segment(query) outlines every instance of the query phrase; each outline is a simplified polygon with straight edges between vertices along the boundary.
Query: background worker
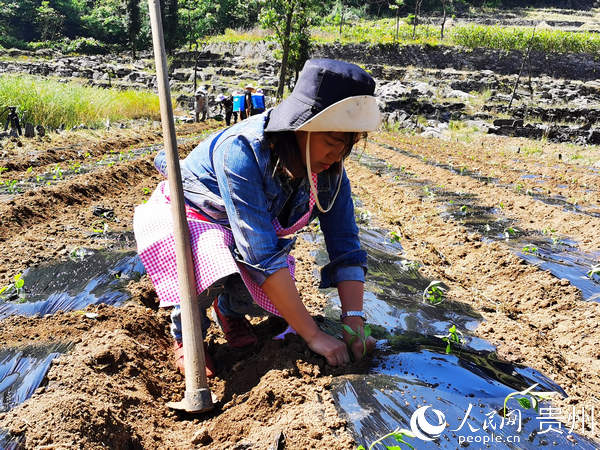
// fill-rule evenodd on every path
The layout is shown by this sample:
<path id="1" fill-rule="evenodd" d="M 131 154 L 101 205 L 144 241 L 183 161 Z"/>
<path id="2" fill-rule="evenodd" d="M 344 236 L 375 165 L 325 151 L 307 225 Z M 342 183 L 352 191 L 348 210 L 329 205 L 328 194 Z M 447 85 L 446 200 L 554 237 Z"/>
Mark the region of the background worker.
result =
<path id="1" fill-rule="evenodd" d="M 201 121 L 206 120 L 209 112 L 208 107 L 208 103 L 207 92 L 202 88 L 198 88 L 195 93 L 194 109 L 195 115 L 195 122 L 199 122 L 200 113 L 202 115 Z"/>
<path id="2" fill-rule="evenodd" d="M 253 106 L 252 115 L 260 114 L 264 112 L 265 110 L 265 97 L 263 93 L 262 89 L 258 88 L 256 92 L 252 94 L 252 104 Z"/>
<path id="3" fill-rule="evenodd" d="M 245 118 L 247 118 L 253 115 L 253 112 L 252 95 L 255 90 L 255 88 L 251 85 L 247 85 L 245 88 L 244 96 Z"/>

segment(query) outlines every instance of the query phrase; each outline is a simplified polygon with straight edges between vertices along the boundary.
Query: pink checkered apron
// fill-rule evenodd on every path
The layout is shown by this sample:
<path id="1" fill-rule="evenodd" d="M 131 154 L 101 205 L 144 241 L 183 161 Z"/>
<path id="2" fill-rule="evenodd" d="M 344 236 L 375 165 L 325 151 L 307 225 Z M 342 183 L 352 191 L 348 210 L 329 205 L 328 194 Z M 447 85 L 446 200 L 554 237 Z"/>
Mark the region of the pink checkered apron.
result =
<path id="1" fill-rule="evenodd" d="M 176 263 L 172 216 L 167 181 L 162 181 L 157 187 L 147 203 L 137 206 L 134 215 L 134 232 L 138 247 L 138 252 L 144 266 L 153 283 L 162 307 L 179 304 L 179 288 Z M 192 209 L 186 207 L 193 259 L 197 293 L 200 294 L 218 280 L 235 273 L 239 273 L 245 285 L 256 303 L 270 313 L 281 316 L 260 286 L 254 282 L 243 265 L 236 263 L 230 250 L 234 245 L 233 233 L 226 227 L 206 221 L 204 217 Z M 291 235 L 308 224 L 315 200 L 311 190 L 308 212 L 290 227 L 284 229 L 276 218 L 272 222 L 277 235 L 281 237 Z M 295 259 L 289 254 L 287 260 L 290 273 L 294 278 Z M 317 184 L 317 175 L 312 173 L 313 181 Z"/>

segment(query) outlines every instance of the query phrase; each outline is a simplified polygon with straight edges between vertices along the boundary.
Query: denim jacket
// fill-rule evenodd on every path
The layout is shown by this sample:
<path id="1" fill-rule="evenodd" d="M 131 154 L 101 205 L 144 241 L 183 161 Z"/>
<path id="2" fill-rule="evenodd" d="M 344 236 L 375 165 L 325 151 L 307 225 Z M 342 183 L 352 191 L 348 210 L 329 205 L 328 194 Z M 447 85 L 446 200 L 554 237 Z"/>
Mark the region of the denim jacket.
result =
<path id="1" fill-rule="evenodd" d="M 309 184 L 306 176 L 295 190 L 291 188 L 286 176 L 280 173 L 274 173 L 271 155 L 263 129 L 271 111 L 262 114 L 253 116 L 229 128 L 218 131 L 202 141 L 181 163 L 181 170 L 185 202 L 213 222 L 226 226 L 231 229 L 235 241 L 234 258 L 244 265 L 255 282 L 260 285 L 271 275 L 280 269 L 287 267 L 287 256 L 296 240 L 277 237 L 272 220 L 279 217 L 282 226 L 287 227 L 299 220 L 309 209 Z M 346 280 L 364 281 L 366 269 L 366 253 L 360 247 L 349 180 L 344 170 L 340 191 L 333 207 L 328 213 L 321 213 L 315 206 L 311 214 L 311 220 L 318 216 L 331 262 L 321 269 L 321 288 L 336 286 L 338 282 Z M 329 205 L 336 188 L 339 175 L 323 172 L 318 175 L 318 196 L 321 205 Z M 155 157 L 155 165 L 160 172 L 166 175 L 166 154 L 162 151 Z M 289 199 L 292 203 L 285 208 L 289 213 L 286 224 L 279 215 Z"/>

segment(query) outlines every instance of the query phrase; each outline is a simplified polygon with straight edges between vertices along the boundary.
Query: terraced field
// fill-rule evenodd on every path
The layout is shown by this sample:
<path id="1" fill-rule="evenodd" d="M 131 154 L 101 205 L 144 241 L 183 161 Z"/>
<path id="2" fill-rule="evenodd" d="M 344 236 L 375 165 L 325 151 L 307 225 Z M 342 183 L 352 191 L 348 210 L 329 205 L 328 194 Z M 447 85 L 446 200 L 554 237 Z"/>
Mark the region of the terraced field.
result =
<path id="1" fill-rule="evenodd" d="M 598 202 L 599 170 L 567 157 L 572 149 L 557 144 L 540 153 L 523 154 L 527 140 L 494 136 L 465 143 L 378 132 L 356 148 L 347 165 L 356 201 L 362 237 L 375 262 L 366 307 L 379 327 L 380 353 L 364 364 L 334 370 L 309 351 L 300 339 L 271 340 L 285 326 L 280 321 L 255 319 L 261 344 L 250 352 L 231 351 L 215 325 L 209 329 L 209 347 L 218 362 L 217 376 L 209 385 L 219 400 L 217 409 L 206 418 L 177 415 L 164 405 L 182 394 L 185 384 L 171 363 L 167 313 L 157 309 L 155 292 L 134 258 L 131 226 L 134 206 L 143 202 L 160 179 L 151 162 L 162 137 L 159 129 L 149 124 L 133 129 L 70 132 L 50 139 L 5 145 L 0 160 L 0 233 L 0 286 L 10 285 L 20 273 L 26 281 L 21 291 L 0 303 L 0 385 L 4 390 L 0 426 L 13 434 L 0 438 L 3 448 L 19 442 L 27 448 L 267 448 L 285 441 L 286 448 L 350 448 L 369 434 L 343 404 L 344 380 L 355 381 L 375 372 L 385 355 L 425 355 L 423 348 L 450 364 L 430 320 L 416 327 L 399 319 L 378 321 L 384 290 L 398 310 L 432 314 L 416 300 L 430 280 L 439 280 L 448 288 L 446 301 L 436 309 L 444 329 L 454 322 L 466 336 L 460 358 L 497 358 L 513 368 L 499 379 L 513 389 L 536 379 L 569 397 L 556 396 L 551 405 L 564 410 L 596 407 L 600 392 L 600 279 L 589 272 L 599 258 L 600 206 Z M 319 292 L 313 272 L 320 261 L 318 231 L 311 229 L 293 250 L 299 262 L 298 281 L 305 302 L 324 327 L 336 327 L 331 319 L 332 293 Z M 577 435 L 547 437 L 557 445 L 587 448 L 600 437 L 597 424 L 585 423 L 576 428 Z M 180 155 L 189 151 L 202 136 L 222 125 L 211 120 L 205 124 L 179 126 Z M 409 263 L 415 288 L 407 294 L 404 307 L 397 304 L 402 295 L 394 294 L 404 269 L 388 268 L 395 257 Z M 40 379 L 28 393 L 21 364 Z M 394 348 L 396 340 L 423 347 L 419 351 Z M 448 438 L 434 445 L 453 449 L 457 441 Z M 528 377 L 505 381 L 524 369 Z M 361 409 L 366 418 L 380 413 Z M 434 390 L 432 396 L 444 397 L 440 390 Z M 406 360 L 397 371 L 406 370 Z"/>

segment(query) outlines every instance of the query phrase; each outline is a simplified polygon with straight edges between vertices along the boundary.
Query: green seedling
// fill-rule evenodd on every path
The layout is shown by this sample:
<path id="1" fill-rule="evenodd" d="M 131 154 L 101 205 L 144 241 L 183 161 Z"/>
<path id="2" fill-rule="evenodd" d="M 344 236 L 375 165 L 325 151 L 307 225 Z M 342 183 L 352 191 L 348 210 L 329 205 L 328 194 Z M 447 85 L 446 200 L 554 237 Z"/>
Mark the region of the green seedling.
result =
<path id="1" fill-rule="evenodd" d="M 8 168 L 6 167 L 0 167 L 0 174 L 6 171 L 8 171 Z"/>
<path id="2" fill-rule="evenodd" d="M 0 289 L 0 299 L 4 300 L 6 297 L 6 293 L 7 293 L 13 290 L 15 291 L 21 302 L 25 300 L 25 296 L 21 292 L 24 286 L 25 282 L 23 278 L 21 272 L 13 277 L 13 283 L 10 284 Z"/>
<path id="3" fill-rule="evenodd" d="M 30 166 L 26 169 L 26 173 L 28 174 L 32 172 L 33 170 L 32 166 Z"/>
<path id="4" fill-rule="evenodd" d="M 520 192 L 522 191 L 524 187 L 521 183 L 517 183 L 517 185 L 515 187 L 516 192 Z"/>
<path id="5" fill-rule="evenodd" d="M 504 234 L 504 236 L 508 239 L 513 236 L 515 236 L 517 231 L 515 228 L 511 227 L 508 227 L 503 230 Z"/>
<path id="6" fill-rule="evenodd" d="M 372 450 L 379 444 L 383 445 L 386 449 L 401 450 L 401 445 L 405 445 L 409 448 L 414 450 L 416 448 L 413 446 L 404 439 L 409 438 L 415 438 L 414 434 L 410 430 L 398 428 L 392 432 L 385 435 L 374 441 L 366 448 L 361 444 L 356 450 Z M 397 446 L 388 446 L 380 443 L 384 440 L 390 438 L 394 438 L 399 445 Z"/>
<path id="7" fill-rule="evenodd" d="M 142 188 L 143 193 L 146 195 L 150 195 L 151 193 L 151 189 L 147 187 L 143 187 L 145 188 Z"/>
<path id="8" fill-rule="evenodd" d="M 499 204 L 499 208 L 502 209 L 504 208 L 504 206 L 503 202 L 500 202 Z"/>
<path id="9" fill-rule="evenodd" d="M 348 334 L 352 336 L 349 346 L 351 347 L 356 340 L 359 339 L 363 342 L 363 356 L 367 355 L 366 354 L 366 342 L 372 331 L 368 323 L 363 327 L 364 335 L 362 335 L 347 325 L 343 324 L 342 327 Z"/>
<path id="10" fill-rule="evenodd" d="M 463 205 L 460 207 L 460 211 L 465 214 L 468 212 L 468 208 L 467 205 Z"/>
<path id="11" fill-rule="evenodd" d="M 97 220 L 93 222 L 91 226 L 91 230 L 95 233 L 103 234 L 108 232 L 109 228 L 108 223 L 102 220 Z"/>
<path id="12" fill-rule="evenodd" d="M 507 403 L 512 397 L 521 396 L 517 400 L 520 406 L 524 409 L 533 409 L 539 414 L 539 402 L 550 399 L 556 392 L 531 392 L 540 384 L 536 383 L 523 391 L 519 391 L 508 394 L 505 398 L 502 413 L 504 418 L 507 414 Z"/>
<path id="13" fill-rule="evenodd" d="M 63 178 L 63 173 L 61 167 L 58 165 L 57 165 L 52 169 L 52 173 L 54 174 L 52 178 L 54 180 Z"/>
<path id="14" fill-rule="evenodd" d="M 391 231 L 390 234 L 391 237 L 390 238 L 391 242 L 400 243 L 401 239 L 401 234 L 396 231 Z"/>
<path id="15" fill-rule="evenodd" d="M 531 244 L 527 245 L 522 248 L 522 252 L 525 253 L 531 254 L 535 254 L 538 252 L 538 248 Z"/>
<path id="16" fill-rule="evenodd" d="M 454 324 L 449 328 L 447 335 L 442 337 L 442 340 L 447 343 L 446 350 L 446 354 L 452 353 L 452 344 L 460 345 L 463 341 L 461 332 L 457 330 Z"/>
<path id="17" fill-rule="evenodd" d="M 434 197 L 435 195 L 435 194 L 428 186 L 424 186 L 423 189 L 424 193 L 428 196 L 430 197 Z"/>
<path id="18" fill-rule="evenodd" d="M 77 162 L 73 162 L 69 167 L 69 171 L 70 170 L 75 173 L 80 173 L 81 169 L 81 163 Z"/>
<path id="19" fill-rule="evenodd" d="M 442 281 L 434 280 L 427 286 L 422 295 L 424 303 L 429 303 L 433 305 L 437 305 L 441 303 L 445 299 L 445 295 L 446 289 L 442 285 Z"/>
<path id="20" fill-rule="evenodd" d="M 18 184 L 18 180 L 10 180 L 5 182 L 6 188 L 7 186 L 7 191 L 12 194 L 18 193 L 20 190 L 16 185 Z"/>
<path id="21" fill-rule="evenodd" d="M 594 278 L 596 275 L 600 276 L 600 264 L 599 264 L 591 267 L 591 269 L 587 274 L 589 278 L 594 279 Z"/>

